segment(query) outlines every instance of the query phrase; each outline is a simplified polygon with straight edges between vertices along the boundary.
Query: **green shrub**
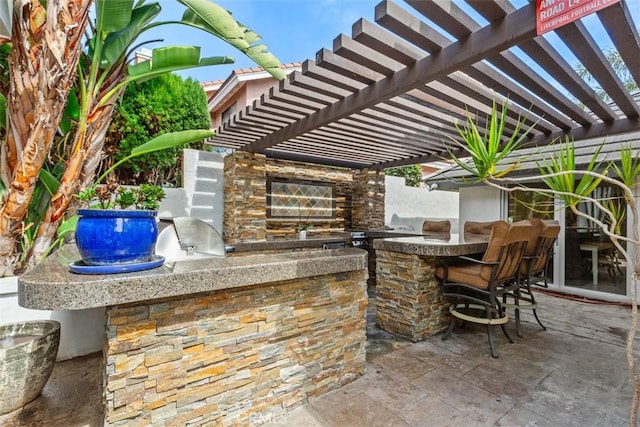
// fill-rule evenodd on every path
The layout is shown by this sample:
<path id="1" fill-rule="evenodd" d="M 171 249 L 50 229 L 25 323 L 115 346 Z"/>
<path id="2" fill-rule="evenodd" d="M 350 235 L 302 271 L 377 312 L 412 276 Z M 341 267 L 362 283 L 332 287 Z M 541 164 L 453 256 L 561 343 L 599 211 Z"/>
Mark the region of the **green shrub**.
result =
<path id="1" fill-rule="evenodd" d="M 133 148 L 142 144 L 157 135 L 167 132 L 194 129 L 210 128 L 210 120 L 205 93 L 198 82 L 189 78 L 185 80 L 175 74 L 169 74 L 138 84 L 132 84 L 127 87 L 121 103 L 116 108 L 112 124 L 109 128 L 105 141 L 105 148 L 108 158 L 102 167 L 107 168 L 127 155 Z M 135 185 L 144 183 L 161 184 L 166 182 L 179 186 L 183 146 L 140 156 L 117 168 L 115 172 L 115 179 L 122 184 Z M 203 143 L 188 146 L 195 149 L 204 149 Z"/>
<path id="2" fill-rule="evenodd" d="M 385 175 L 394 176 L 400 176 L 405 178 L 405 185 L 412 187 L 420 187 L 421 183 L 422 177 L 421 169 L 419 165 L 411 165 L 399 167 L 389 168 L 385 170 Z"/>

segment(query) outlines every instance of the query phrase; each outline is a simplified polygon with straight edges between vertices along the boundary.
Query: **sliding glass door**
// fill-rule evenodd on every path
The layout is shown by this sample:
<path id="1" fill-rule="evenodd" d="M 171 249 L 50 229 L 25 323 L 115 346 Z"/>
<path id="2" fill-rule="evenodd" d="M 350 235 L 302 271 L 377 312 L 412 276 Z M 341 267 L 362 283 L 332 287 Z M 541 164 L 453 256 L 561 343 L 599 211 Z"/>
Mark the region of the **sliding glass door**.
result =
<path id="1" fill-rule="evenodd" d="M 575 213 L 568 209 L 565 212 L 564 242 L 565 286 L 593 290 L 600 292 L 622 295 L 626 295 L 626 264 L 623 258 L 610 239 L 602 230 L 596 222 Z M 618 225 L 617 234 L 626 234 L 626 210 L 627 206 L 616 187 L 602 185 L 591 195 L 610 210 L 616 213 Z M 594 217 L 605 224 L 611 224 L 611 219 L 593 204 L 585 202 L 578 205 L 578 212 Z"/>
<path id="2" fill-rule="evenodd" d="M 611 224 L 611 219 L 594 204 L 585 202 L 578 205 L 578 215 L 569 209 L 560 210 L 559 204 L 554 205 L 553 198 L 531 191 L 507 191 L 507 207 L 506 211 L 509 221 L 514 222 L 534 217 L 545 219 L 559 219 L 562 226 L 555 257 L 549 267 L 547 281 L 559 288 L 572 288 L 569 292 L 596 297 L 595 291 L 615 295 L 627 295 L 627 269 L 626 262 L 609 237 L 596 222 L 585 217 L 590 216 L 607 225 Z M 626 204 L 618 187 L 602 184 L 591 196 L 596 199 L 615 214 L 617 225 L 616 235 L 626 235 L 627 231 Z M 622 246 L 626 249 L 626 244 L 621 241 Z M 553 261 L 558 264 L 554 269 Z M 545 188 L 540 184 L 539 189 Z"/>

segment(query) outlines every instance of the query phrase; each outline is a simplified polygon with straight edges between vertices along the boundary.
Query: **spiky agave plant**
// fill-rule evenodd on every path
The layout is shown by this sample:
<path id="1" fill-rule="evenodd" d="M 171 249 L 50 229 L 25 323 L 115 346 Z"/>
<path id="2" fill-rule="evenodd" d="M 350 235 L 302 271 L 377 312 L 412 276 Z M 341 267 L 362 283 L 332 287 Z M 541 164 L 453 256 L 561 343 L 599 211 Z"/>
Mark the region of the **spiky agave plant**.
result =
<path id="1" fill-rule="evenodd" d="M 638 270 L 640 272 L 640 245 L 639 216 L 632 189 L 636 184 L 640 171 L 640 152 L 634 154 L 630 146 L 621 147 L 619 164 L 600 161 L 600 149 L 596 150 L 584 168 L 577 169 L 575 150 L 572 141 L 567 139 L 563 144 L 544 148 L 548 159 L 538 163 L 539 178 L 546 184 L 547 189 L 532 188 L 524 185 L 522 179 L 507 177 L 518 165 L 518 160 L 511 164 L 501 164 L 508 158 L 515 158 L 515 152 L 523 138 L 530 129 L 518 136 L 519 125 L 508 139 L 505 133 L 506 104 L 499 115 L 494 102 L 491 117 L 483 135 L 478 131 L 479 125 L 469 116 L 465 127 L 458 130 L 462 139 L 462 146 L 470 154 L 473 166 L 452 154 L 455 163 L 472 175 L 476 182 L 482 182 L 505 191 L 529 191 L 552 196 L 577 215 L 585 217 L 596 224 L 611 238 L 612 242 L 633 268 L 630 292 L 632 307 L 632 319 L 627 339 L 626 348 L 627 363 L 634 389 L 630 410 L 630 425 L 636 425 L 638 408 L 640 401 L 640 386 L 633 349 L 633 345 L 638 323 L 637 294 L 636 290 Z M 620 235 L 618 224 L 623 217 L 617 208 L 612 209 L 608 208 L 608 202 L 598 200 L 593 197 L 594 190 L 603 183 L 615 186 L 622 190 L 628 208 L 632 214 L 632 227 L 631 236 Z M 593 203 L 607 218 L 604 222 L 577 209 L 577 205 L 582 202 Z M 634 249 L 634 260 L 620 243 L 622 241 L 632 244 Z M 608 176 L 609 170 L 613 171 L 615 178 Z M 550 149 L 556 148 L 549 154 Z"/>

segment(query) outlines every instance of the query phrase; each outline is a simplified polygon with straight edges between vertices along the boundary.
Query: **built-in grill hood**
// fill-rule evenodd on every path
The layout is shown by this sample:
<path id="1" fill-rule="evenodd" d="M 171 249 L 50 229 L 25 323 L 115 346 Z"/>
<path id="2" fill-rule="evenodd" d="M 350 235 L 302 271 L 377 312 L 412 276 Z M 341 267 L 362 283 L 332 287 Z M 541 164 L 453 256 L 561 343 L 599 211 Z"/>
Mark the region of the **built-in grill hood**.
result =
<path id="1" fill-rule="evenodd" d="M 156 254 L 160 255 L 165 257 L 165 264 L 172 265 L 177 261 L 187 261 L 208 258 L 221 258 L 225 257 L 227 251 L 222 237 L 215 228 L 200 219 L 189 217 L 177 217 L 172 219 L 172 223 L 164 228 L 159 234 L 156 246 Z"/>

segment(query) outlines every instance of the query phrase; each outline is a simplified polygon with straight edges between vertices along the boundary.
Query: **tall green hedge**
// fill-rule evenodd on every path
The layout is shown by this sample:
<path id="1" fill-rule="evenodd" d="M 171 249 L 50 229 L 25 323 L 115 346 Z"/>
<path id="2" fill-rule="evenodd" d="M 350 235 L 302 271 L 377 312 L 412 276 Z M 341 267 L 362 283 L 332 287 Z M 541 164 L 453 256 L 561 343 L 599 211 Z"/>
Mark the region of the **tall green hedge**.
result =
<path id="1" fill-rule="evenodd" d="M 172 131 L 210 128 L 210 123 L 206 95 L 198 82 L 190 78 L 184 80 L 179 76 L 170 73 L 139 84 L 128 85 L 121 103 L 117 107 L 105 141 L 105 151 L 108 157 L 103 165 L 105 169 L 125 156 L 133 148 L 140 145 L 159 134 Z M 141 156 L 116 169 L 116 177 L 121 184 L 133 184 L 150 183 L 156 184 L 169 183 L 180 186 L 180 171 L 183 146 Z M 205 144 L 191 144 L 190 148 L 203 149 Z"/>

